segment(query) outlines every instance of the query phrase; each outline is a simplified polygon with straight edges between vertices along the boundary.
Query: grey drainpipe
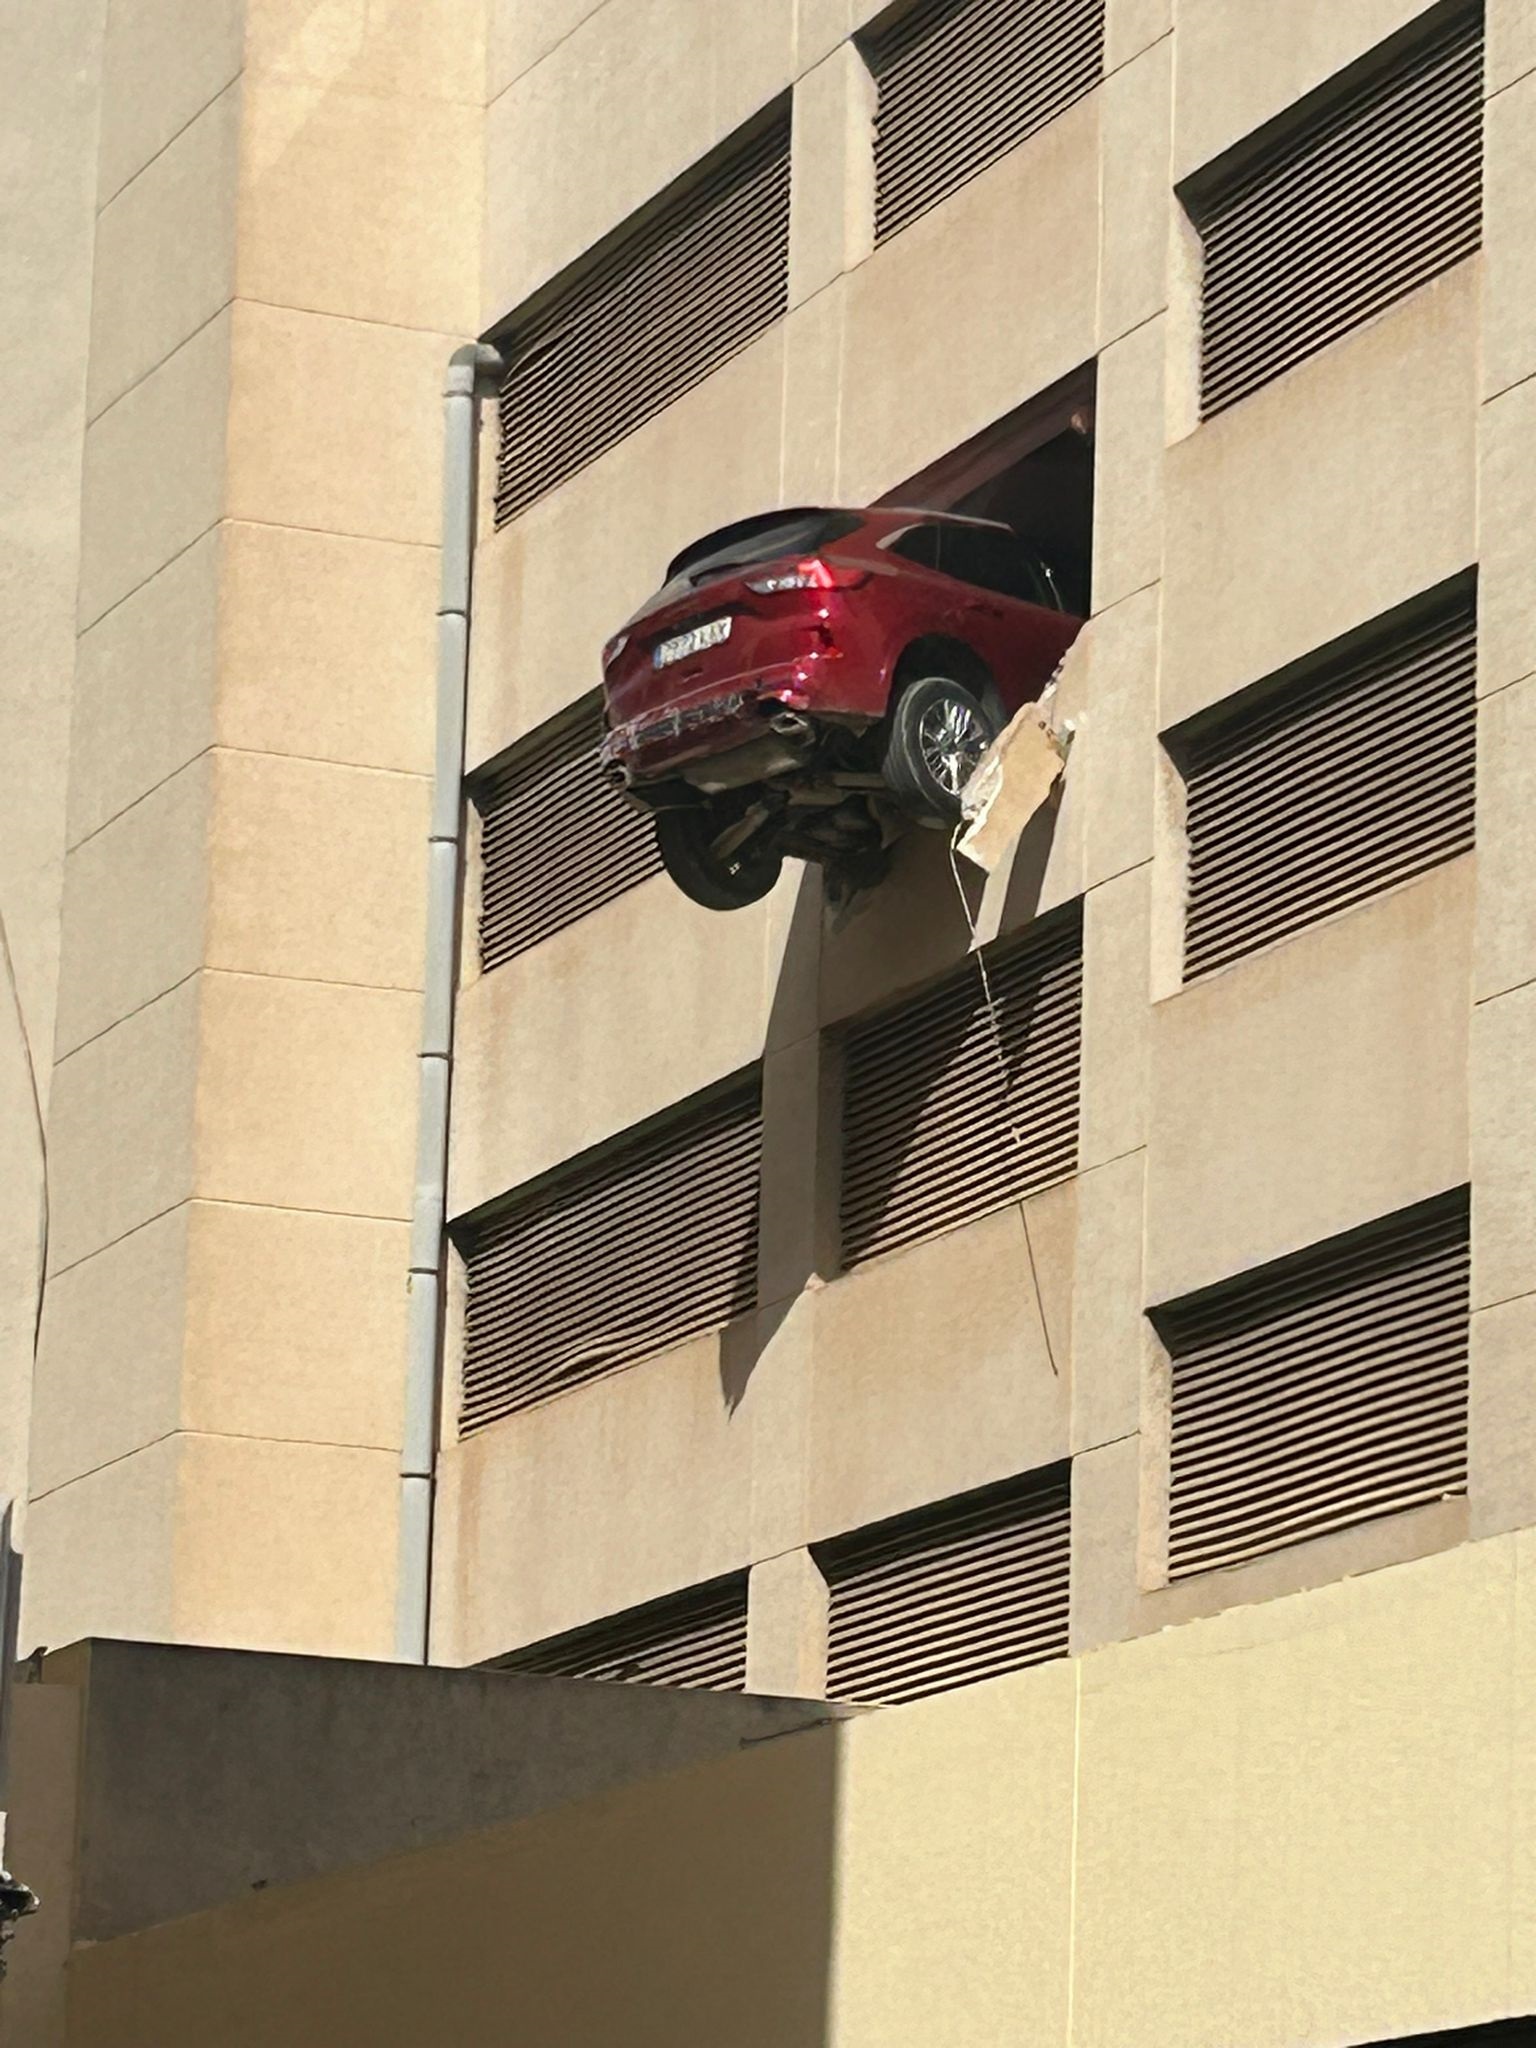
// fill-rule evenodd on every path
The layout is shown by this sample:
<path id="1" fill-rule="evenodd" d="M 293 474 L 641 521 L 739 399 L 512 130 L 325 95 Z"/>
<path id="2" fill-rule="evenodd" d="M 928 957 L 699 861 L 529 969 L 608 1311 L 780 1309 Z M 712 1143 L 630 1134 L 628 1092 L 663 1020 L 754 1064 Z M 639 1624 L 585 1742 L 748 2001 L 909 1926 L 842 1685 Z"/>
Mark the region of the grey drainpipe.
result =
<path id="1" fill-rule="evenodd" d="M 452 353 L 443 386 L 445 441 L 441 552 L 441 592 L 438 610 L 435 768 L 429 840 L 428 895 L 416 1169 L 410 1243 L 407 1359 L 399 1515 L 395 1657 L 404 1662 L 427 1662 L 434 1482 L 441 1378 L 442 1296 L 449 1107 L 460 897 L 462 792 L 472 567 L 476 512 L 479 397 L 505 370 L 501 354 L 488 344 L 467 344 Z"/>

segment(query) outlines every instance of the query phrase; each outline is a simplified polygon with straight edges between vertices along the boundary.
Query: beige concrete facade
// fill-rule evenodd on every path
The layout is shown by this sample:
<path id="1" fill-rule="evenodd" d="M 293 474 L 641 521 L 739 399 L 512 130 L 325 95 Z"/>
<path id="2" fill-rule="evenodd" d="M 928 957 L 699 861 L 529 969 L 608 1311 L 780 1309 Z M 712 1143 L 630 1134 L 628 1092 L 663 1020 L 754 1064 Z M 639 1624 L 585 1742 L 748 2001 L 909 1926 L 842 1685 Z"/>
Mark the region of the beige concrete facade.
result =
<path id="1" fill-rule="evenodd" d="M 0 601 L 10 680 L 0 705 L 5 740 L 0 745 L 0 916 L 3 920 L 6 988 L 0 995 L 0 1151 L 8 1163 L 0 1199 L 0 1495 L 25 1505 L 35 1332 L 47 1218 L 46 1139 L 57 989 L 80 523 L 80 469 L 88 346 L 99 64 L 105 9 L 97 0 L 62 6 L 48 15 L 14 0 L 0 14 L 8 62 L 7 118 L 17 172 L 3 227 L 5 268 L 16 284 L 0 317 L 0 421 L 7 471 Z M 73 46 L 75 62 L 60 62 L 63 44 Z"/>
<path id="2" fill-rule="evenodd" d="M 442 362 L 476 321 L 485 27 L 480 6 L 121 1 L 94 49 L 88 20 L 30 24 L 53 69 L 95 94 L 72 161 L 86 164 L 73 328 L 47 344 L 52 375 L 74 360 L 75 439 L 56 466 L 80 481 L 68 563 L 72 701 L 66 797 L 53 793 L 60 877 L 52 921 L 18 941 L 27 1002 L 37 1002 L 49 1155 L 48 1289 L 33 1387 L 30 1458 L 5 1473 L 28 1504 L 25 1639 L 56 1642 L 83 1630 L 382 1656 L 390 1644 L 423 873 Z M 50 929 L 57 956 L 57 1015 L 33 962 Z M 48 757 L 33 748 L 34 803 L 47 794 Z M 4 1256 L 21 1258 L 28 1219 L 19 1213 Z"/>
<path id="3" fill-rule="evenodd" d="M 1529 588 L 1518 260 L 1499 235 L 1520 207 L 1516 127 L 1498 101 L 1522 88 L 1522 10 L 1489 2 L 1486 249 L 1206 425 L 1197 423 L 1198 252 L 1172 187 L 1416 16 L 1410 0 L 1255 24 L 1239 0 L 1110 1 L 1105 84 L 878 250 L 872 247 L 868 84 L 849 36 L 874 8 L 762 9 L 738 36 L 739 74 L 695 96 L 661 145 L 605 111 L 664 24 L 640 1 L 616 0 L 551 27 L 494 32 L 482 314 L 494 324 L 722 138 L 755 106 L 794 96 L 790 311 L 740 356 L 481 543 L 469 713 L 469 766 L 495 758 L 590 686 L 594 619 L 621 619 L 654 583 L 658 560 L 700 530 L 769 502 L 868 502 L 1084 365 L 1095 364 L 1094 622 L 1069 688 L 1077 736 L 1043 874 L 1033 892 L 987 891 L 986 930 L 1081 897 L 1086 926 L 1079 1176 L 1041 1204 L 1035 1233 L 1058 1377 L 1020 1268 L 1017 1214 L 987 1218 L 843 1277 L 835 1267 L 825 1099 L 838 1025 L 962 958 L 969 938 L 939 845 L 904 845 L 892 881 L 839 924 L 798 870 L 764 905 L 722 921 L 654 879 L 484 978 L 470 966 L 461 1011 L 449 1213 L 477 1206 L 761 1058 L 771 1157 L 797 1157 L 793 1174 L 765 1166 L 761 1311 L 737 1328 L 596 1383 L 454 1445 L 456 1331 L 450 1327 L 433 1645 L 451 1661 L 476 1659 L 730 1569 L 752 1569 L 754 1667 L 792 1686 L 826 1628 L 808 1544 L 1013 1472 L 1074 1456 L 1074 1644 L 1092 1644 L 1512 1525 L 1519 1464 L 1497 1446 L 1529 1404 L 1512 1307 L 1526 1294 L 1518 1065 L 1526 887 L 1516 819 Z M 1478 1302 L 1506 1320 L 1474 1328 L 1471 1495 L 1175 1590 L 1162 1584 L 1166 1384 L 1145 1309 L 1473 1179 Z M 1161 734 L 1471 565 L 1481 564 L 1483 729 L 1477 852 L 1185 989 L 1180 982 L 1184 825 Z M 581 172 L 548 182 L 546 124 L 562 111 L 583 145 Z M 681 1468 L 654 1447 L 694 1446 Z"/>
<path id="4" fill-rule="evenodd" d="M 1104 83 L 899 234 L 875 247 L 867 0 L 120 0 L 80 3 L 69 86 L 18 8 L 13 34 L 50 85 L 30 111 L 72 149 L 37 149 L 37 199 L 62 222 L 59 246 L 28 245 L 51 328 L 7 345 L 7 430 L 36 463 L 35 580 L 0 597 L 35 636 L 0 883 L 48 1145 L 48 1286 L 32 1372 L 37 1163 L 7 1182 L 0 1486 L 26 1498 L 25 1647 L 98 1633 L 381 1658 L 391 1651 L 439 518 L 439 382 L 450 348 L 507 320 L 753 116 L 788 97 L 793 123 L 788 310 L 732 359 L 500 528 L 481 517 L 465 764 L 477 771 L 592 690 L 600 642 L 698 532 L 774 503 L 874 501 L 1071 377 L 1090 379 L 1094 432 L 1093 619 L 1063 698 L 1077 735 L 1044 858 L 986 891 L 988 931 L 1082 900 L 1085 986 L 1078 1171 L 1061 1187 L 844 1274 L 835 1257 L 837 1032 L 964 959 L 972 936 L 938 835 L 910 836 L 885 887 L 834 916 L 814 872 L 794 868 L 763 904 L 717 918 L 654 877 L 487 974 L 465 919 L 449 1163 L 451 1221 L 760 1061 L 766 1102 L 758 1304 L 747 1316 L 458 1441 L 462 1277 L 451 1254 L 432 1601 L 433 1659 L 470 1664 L 727 1573 L 750 1573 L 752 1687 L 814 1695 L 825 1677 L 826 1593 L 810 1548 L 879 1519 L 1036 1468 L 1073 1460 L 1072 1644 L 1085 1654 L 1203 1612 L 1297 1591 L 1536 1522 L 1533 861 L 1536 276 L 1529 256 L 1536 37 L 1520 0 L 1489 0 L 1484 249 L 1211 421 L 1197 423 L 1198 252 L 1175 186 L 1419 14 L 1418 0 L 1297 1 L 1258 20 L 1249 0 L 1109 0 Z M 1166 1585 L 1167 1370 L 1145 1310 L 1468 1182 L 1474 1223 L 1469 1494 L 1176 1589 Z M 1288 664 L 1474 566 L 1479 576 L 1477 849 L 1185 988 L 1180 978 L 1185 828 L 1166 735 Z M 19 1160 L 38 1160 L 22 1030 L 0 1020 L 0 1109 Z M 46 446 L 24 431 L 43 354 L 56 392 Z M 1085 1991 L 1082 2040 L 1128 2039 L 1120 2017 Z M 1057 1673 L 1029 1698 L 1086 1698 L 1086 1678 Z"/>
<path id="5" fill-rule="evenodd" d="M 1102 82 L 878 245 L 868 0 L 0 0 L 18 195 L 0 234 L 19 291 L 0 318 L 0 442 L 10 479 L 0 613 L 16 683 L 0 702 L 0 1500 L 14 1497 L 25 1566 L 20 1648 L 73 1644 L 20 1689 L 10 1862 L 48 1904 L 18 1936 L 0 2026 L 30 2048 L 501 2039 L 510 2021 L 547 2046 L 1305 2048 L 1395 2041 L 1536 2009 L 1536 1637 L 1536 5 L 1486 0 L 1482 247 L 1212 418 L 1200 420 L 1201 250 L 1185 182 L 1427 12 L 1422 0 L 1107 0 Z M 1006 422 L 1076 407 L 1092 443 L 1092 615 L 1060 685 L 1073 739 L 1056 808 L 963 906 L 942 835 L 909 833 L 883 886 L 842 907 L 798 864 L 760 904 L 719 917 L 652 875 L 488 972 L 479 966 L 480 822 L 466 801 L 428 1638 L 433 1672 L 379 1670 L 394 1652 L 441 522 L 441 381 L 450 350 L 496 335 L 759 115 L 793 113 L 784 311 L 731 357 L 497 528 L 495 403 L 483 404 L 464 766 L 471 780 L 592 692 L 602 642 L 700 532 L 771 505 L 870 503 L 939 475 Z M 1462 1188 L 1472 1214 L 1466 1488 L 1223 1567 L 1174 1576 L 1170 1304 Z M 1427 593 L 1476 581 L 1476 845 L 1186 983 L 1187 742 L 1268 680 Z M 763 1087 L 755 1300 L 734 1319 L 460 1436 L 465 1218 L 744 1072 Z M 1075 1170 L 1046 1190 L 844 1270 L 837 1212 L 847 1030 L 1050 913 L 1081 914 L 1084 994 Z M 1066 1655 L 1033 1670 L 890 1711 L 826 1709 L 837 1540 L 954 1496 L 1044 1471 L 1071 1473 Z M 727 1577 L 747 1594 L 744 1701 L 517 1678 L 465 1668 Z M 119 1911 L 142 1835 L 125 1782 L 155 1807 L 150 1902 Z M 231 1828 L 173 1826 L 184 1761 Z"/>

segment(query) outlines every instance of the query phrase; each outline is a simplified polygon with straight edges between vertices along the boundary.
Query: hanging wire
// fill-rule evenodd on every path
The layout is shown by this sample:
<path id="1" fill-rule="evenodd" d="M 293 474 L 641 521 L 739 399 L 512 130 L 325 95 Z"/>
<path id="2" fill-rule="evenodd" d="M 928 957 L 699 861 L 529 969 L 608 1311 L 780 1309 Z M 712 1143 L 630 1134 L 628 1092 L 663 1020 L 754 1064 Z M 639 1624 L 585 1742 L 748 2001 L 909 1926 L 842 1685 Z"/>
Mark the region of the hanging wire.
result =
<path id="1" fill-rule="evenodd" d="M 959 866 L 957 846 L 968 821 L 963 819 L 955 826 L 948 843 L 950 867 L 971 941 L 971 951 L 978 970 L 984 1008 L 998 1065 L 1005 1124 L 1010 1138 L 1021 1151 L 1026 1151 L 1025 1139 L 1012 1112 L 1012 1098 L 1006 1044 L 1002 1028 L 1000 1009 L 992 987 L 983 946 L 978 943 L 979 928 L 968 899 Z M 1047 1357 L 1053 1376 L 1060 1377 L 1042 1292 L 1026 1201 L 1022 1196 L 1018 1202 L 1031 1278 Z"/>

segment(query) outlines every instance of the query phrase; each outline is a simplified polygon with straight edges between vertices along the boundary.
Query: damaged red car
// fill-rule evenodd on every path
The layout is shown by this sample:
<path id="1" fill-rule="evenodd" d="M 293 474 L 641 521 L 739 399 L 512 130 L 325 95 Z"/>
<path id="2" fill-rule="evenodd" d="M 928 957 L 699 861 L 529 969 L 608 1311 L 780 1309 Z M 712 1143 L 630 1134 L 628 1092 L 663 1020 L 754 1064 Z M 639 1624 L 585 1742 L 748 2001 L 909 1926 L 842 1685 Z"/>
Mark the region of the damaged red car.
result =
<path id="1" fill-rule="evenodd" d="M 959 818 L 961 790 L 986 748 L 1021 704 L 1039 696 L 1083 623 L 1066 608 L 1046 558 L 1008 527 L 987 521 L 912 510 L 795 508 L 745 519 L 694 542 L 669 564 L 664 584 L 604 648 L 605 770 L 630 799 L 653 812 L 660 858 L 678 887 L 700 904 L 723 910 L 751 903 L 773 887 L 786 855 L 823 864 L 839 889 L 869 886 L 883 873 L 889 847 L 909 822 L 948 828 Z"/>

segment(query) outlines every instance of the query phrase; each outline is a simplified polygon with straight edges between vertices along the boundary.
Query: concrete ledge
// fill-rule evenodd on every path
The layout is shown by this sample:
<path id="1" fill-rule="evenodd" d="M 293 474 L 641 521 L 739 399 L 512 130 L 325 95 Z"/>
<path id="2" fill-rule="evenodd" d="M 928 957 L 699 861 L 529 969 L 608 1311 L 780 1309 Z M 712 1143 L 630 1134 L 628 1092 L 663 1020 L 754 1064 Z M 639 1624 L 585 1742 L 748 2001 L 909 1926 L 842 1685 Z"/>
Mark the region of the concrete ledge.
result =
<path id="1" fill-rule="evenodd" d="M 41 1683 L 72 1689 L 81 1703 L 74 1855 L 74 1943 L 103 1941 L 278 1887 L 539 1812 L 825 1721 L 839 1711 L 817 1703 L 524 1676 L 93 1639 L 46 1658 Z M 18 1716 L 13 1798 L 24 1833 L 28 1808 L 40 1799 L 58 1812 L 56 1744 L 31 1754 L 24 1738 L 37 1717 Z"/>

